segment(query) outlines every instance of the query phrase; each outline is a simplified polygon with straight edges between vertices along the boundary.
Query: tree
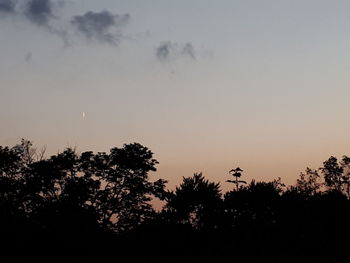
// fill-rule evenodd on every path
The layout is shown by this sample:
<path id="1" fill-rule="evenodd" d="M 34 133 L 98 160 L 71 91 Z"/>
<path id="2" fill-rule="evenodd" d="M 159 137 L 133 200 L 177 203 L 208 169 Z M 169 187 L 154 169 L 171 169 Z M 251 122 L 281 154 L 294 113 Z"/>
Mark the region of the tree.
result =
<path id="1" fill-rule="evenodd" d="M 341 160 L 340 164 L 343 170 L 342 178 L 342 182 L 344 191 L 349 199 L 350 197 L 350 157 L 344 155 Z"/>
<path id="2" fill-rule="evenodd" d="M 228 192 L 224 195 L 225 215 L 226 227 L 233 228 L 239 228 L 264 227 L 274 224 L 276 217 L 276 207 L 283 191 L 285 186 L 281 181 L 281 177 L 269 182 L 257 182 L 253 180 L 246 186 L 241 186 L 239 189 Z"/>
<path id="3" fill-rule="evenodd" d="M 210 182 L 200 173 L 196 173 L 191 177 L 184 177 L 182 182 L 171 195 L 166 206 L 166 210 L 170 212 L 175 221 L 184 224 L 189 224 L 197 229 L 205 229 L 217 227 L 216 222 L 218 213 L 220 212 L 222 202 L 219 183 Z"/>
<path id="4" fill-rule="evenodd" d="M 150 202 L 154 198 L 164 199 L 166 195 L 164 188 L 167 181 L 160 179 L 152 183 L 149 178 L 149 172 L 156 171 L 155 166 L 158 162 L 153 157 L 153 153 L 147 148 L 138 143 L 126 144 L 121 148 L 112 148 L 109 154 L 86 152 L 80 155 L 73 149 L 69 148 L 49 158 L 43 158 L 42 151 L 38 154 L 30 141 L 22 140 L 21 143 L 11 148 L 7 147 L 0 147 L 0 205 L 7 214 L 22 215 L 32 221 L 38 223 L 44 228 L 56 227 L 51 224 L 50 220 L 56 225 L 61 223 L 55 219 L 63 215 L 70 218 L 73 223 L 73 213 L 77 222 L 82 218 L 94 219 L 100 226 L 113 231 L 124 231 L 135 227 L 148 218 L 153 216 L 155 212 Z"/>
<path id="5" fill-rule="evenodd" d="M 300 177 L 297 181 L 296 188 L 297 192 L 302 194 L 306 196 L 312 196 L 318 193 L 322 184 L 320 181 L 320 176 L 317 170 L 313 170 L 309 168 L 306 168 L 305 172 L 300 173 Z"/>
<path id="6" fill-rule="evenodd" d="M 128 230 L 140 224 L 147 219 L 153 216 L 154 212 L 150 202 L 154 198 L 165 199 L 165 187 L 166 181 L 161 179 L 154 182 L 150 182 L 148 173 L 156 170 L 155 166 L 158 162 L 153 157 L 153 153 L 147 148 L 137 143 L 126 144 L 121 148 L 111 148 L 110 154 L 102 153 L 93 154 L 92 152 L 86 152 L 81 155 L 80 162 L 80 172 L 87 178 L 91 180 L 98 180 L 99 184 L 99 188 L 97 192 L 89 203 L 99 212 L 101 224 L 112 230 L 119 231 L 123 231 Z"/>
<path id="7" fill-rule="evenodd" d="M 234 177 L 235 177 L 235 180 L 229 180 L 225 181 L 228 182 L 232 183 L 236 185 L 236 189 L 238 192 L 239 188 L 239 184 L 247 184 L 247 182 L 242 180 L 238 180 L 242 175 L 243 170 L 238 167 L 237 168 L 230 170 L 229 173 L 230 174 Z"/>
<path id="8" fill-rule="evenodd" d="M 22 157 L 22 152 L 18 148 L 14 148 L 4 147 L 0 146 L 0 214 L 1 212 L 0 219 L 2 221 L 13 221 L 13 217 L 20 216 L 18 215 L 24 216 L 23 209 L 22 200 L 20 199 L 23 189 L 23 179 L 21 173 L 24 168 Z M 2 226 L 5 224 L 1 224 Z"/>
<path id="9" fill-rule="evenodd" d="M 323 167 L 320 168 L 321 172 L 323 173 L 326 187 L 327 187 L 331 190 L 335 190 L 336 191 L 341 192 L 342 188 L 342 180 L 343 168 L 339 165 L 336 157 L 332 156 L 329 159 L 324 162 L 323 163 Z"/>

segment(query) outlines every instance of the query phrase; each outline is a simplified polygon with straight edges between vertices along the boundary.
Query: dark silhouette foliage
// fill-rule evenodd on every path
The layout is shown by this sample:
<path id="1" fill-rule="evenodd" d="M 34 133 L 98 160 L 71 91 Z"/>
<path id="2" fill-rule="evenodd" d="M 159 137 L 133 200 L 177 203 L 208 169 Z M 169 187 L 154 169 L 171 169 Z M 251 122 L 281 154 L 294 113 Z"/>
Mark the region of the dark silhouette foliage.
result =
<path id="1" fill-rule="evenodd" d="M 318 169 L 307 168 L 300 176 L 295 185 L 285 186 L 280 178 L 268 182 L 252 180 L 249 184 L 241 179 L 243 170 L 239 166 L 228 173 L 235 178 L 226 182 L 235 184 L 231 191 L 222 194 L 220 183 L 210 182 L 199 172 L 190 177 L 183 177 L 182 183 L 172 191 L 166 189 L 166 180 L 151 180 L 150 176 L 158 163 L 149 149 L 137 143 L 127 144 L 120 148 L 112 148 L 109 153 L 88 151 L 80 154 L 74 149 L 69 148 L 50 157 L 45 157 L 45 149 L 35 149 L 30 141 L 24 140 L 14 147 L 0 146 L 0 233 L 1 237 L 0 262 L 48 261 L 73 262 L 186 262 L 347 262 L 350 230 L 348 226 L 350 221 L 350 158 L 344 155 L 340 161 L 332 156 Z M 157 211 L 152 204 L 155 199 L 164 203 L 163 208 Z"/>
<path id="2" fill-rule="evenodd" d="M 215 222 L 216 216 L 220 211 L 222 204 L 220 188 L 219 183 L 213 183 L 206 180 L 202 174 L 195 173 L 192 177 L 183 178 L 183 181 L 170 196 L 165 209 L 171 214 L 171 218 L 182 224 L 188 224 L 197 229 L 214 228 L 216 227 Z"/>
<path id="3" fill-rule="evenodd" d="M 227 180 L 226 182 L 232 183 L 236 185 L 236 189 L 238 192 L 239 188 L 239 185 L 242 184 L 247 184 L 247 182 L 242 180 L 239 180 L 239 179 L 242 175 L 243 170 L 238 167 L 229 171 L 229 173 L 236 179 L 234 180 Z"/>

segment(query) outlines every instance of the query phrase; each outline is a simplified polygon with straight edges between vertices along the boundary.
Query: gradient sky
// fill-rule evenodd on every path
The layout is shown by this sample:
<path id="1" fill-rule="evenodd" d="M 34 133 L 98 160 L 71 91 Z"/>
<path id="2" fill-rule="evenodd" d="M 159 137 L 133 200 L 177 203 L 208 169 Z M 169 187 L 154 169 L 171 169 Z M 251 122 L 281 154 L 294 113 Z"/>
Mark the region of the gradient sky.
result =
<path id="1" fill-rule="evenodd" d="M 157 176 L 168 179 L 170 188 L 179 183 L 183 176 L 190 176 L 195 172 L 203 172 L 208 179 L 222 182 L 224 190 L 232 186 L 225 183 L 230 169 L 240 165 L 245 179 L 269 180 L 280 176 L 287 184 L 294 183 L 299 173 L 307 167 L 318 168 L 331 154 L 339 157 L 350 152 L 350 102 L 350 5 L 350 1 L 294 0 L 242 0 L 238 1 L 228 0 L 85 0 L 65 1 L 33 0 L 50 7 L 36 12 L 29 10 L 25 0 L 21 0 L 14 10 L 0 12 L 0 145 L 13 145 L 23 138 L 32 139 L 37 146 L 47 145 L 49 155 L 70 146 L 77 146 L 79 150 L 107 151 L 112 147 L 131 142 L 138 142 L 150 148 L 159 162 Z M 113 24 L 107 24 L 104 15 L 112 17 Z M 11 0 L 0 0 L 0 6 L 7 3 Z"/>

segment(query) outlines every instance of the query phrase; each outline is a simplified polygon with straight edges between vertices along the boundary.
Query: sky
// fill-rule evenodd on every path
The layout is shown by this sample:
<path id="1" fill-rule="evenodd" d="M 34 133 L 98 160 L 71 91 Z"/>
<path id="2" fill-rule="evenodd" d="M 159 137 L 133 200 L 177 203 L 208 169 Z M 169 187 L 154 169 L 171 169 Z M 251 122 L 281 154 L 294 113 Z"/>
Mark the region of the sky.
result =
<path id="1" fill-rule="evenodd" d="M 171 188 L 180 183 L 183 176 L 190 176 L 195 172 L 201 172 L 211 181 L 221 182 L 223 189 L 232 188 L 225 180 L 230 179 L 227 171 L 238 166 L 244 170 L 242 179 L 270 180 L 279 177 L 288 184 L 293 184 L 305 167 L 318 168 L 331 155 L 338 157 L 350 154 L 350 124 L 349 120 L 350 76 L 350 2 L 338 0 L 264 0 L 123 0 L 0 0 L 0 145 L 14 145 L 24 138 L 31 140 L 39 147 L 46 145 L 48 155 L 68 147 L 77 147 L 78 151 L 108 151 L 113 147 L 121 147 L 125 143 L 138 142 L 151 149 L 159 163 L 155 177 L 167 179 Z"/>

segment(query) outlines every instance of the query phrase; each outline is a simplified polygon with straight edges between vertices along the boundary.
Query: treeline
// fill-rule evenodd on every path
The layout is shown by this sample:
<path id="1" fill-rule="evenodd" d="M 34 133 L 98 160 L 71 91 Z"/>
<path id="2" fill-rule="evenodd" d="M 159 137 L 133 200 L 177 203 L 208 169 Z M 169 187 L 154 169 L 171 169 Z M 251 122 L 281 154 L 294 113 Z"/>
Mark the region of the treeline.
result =
<path id="1" fill-rule="evenodd" d="M 158 163 L 149 149 L 137 143 L 126 144 L 121 148 L 112 148 L 109 153 L 78 152 L 69 148 L 60 153 L 46 158 L 43 150 L 34 149 L 30 141 L 24 140 L 14 147 L 0 147 L 0 233 L 1 237 L 0 258 L 1 262 L 48 261 L 80 262 L 95 261 L 123 262 L 127 261 L 150 262 L 262 262 L 349 262 L 347 250 L 350 244 L 350 158 L 345 156 L 340 160 L 332 156 L 317 170 L 307 168 L 299 177 L 295 185 L 285 186 L 280 178 L 269 182 L 242 181 L 243 171 L 238 167 L 230 171 L 231 177 L 227 181 L 232 184 L 232 191 L 222 193 L 219 183 L 210 182 L 201 174 L 185 177 L 180 185 L 173 191 L 167 190 L 165 180 L 152 180 L 149 176 Z M 155 199 L 161 200 L 164 204 L 162 211 L 155 211 L 150 202 Z"/>

